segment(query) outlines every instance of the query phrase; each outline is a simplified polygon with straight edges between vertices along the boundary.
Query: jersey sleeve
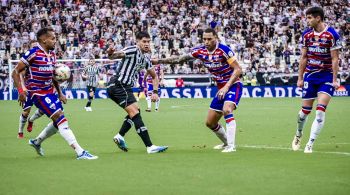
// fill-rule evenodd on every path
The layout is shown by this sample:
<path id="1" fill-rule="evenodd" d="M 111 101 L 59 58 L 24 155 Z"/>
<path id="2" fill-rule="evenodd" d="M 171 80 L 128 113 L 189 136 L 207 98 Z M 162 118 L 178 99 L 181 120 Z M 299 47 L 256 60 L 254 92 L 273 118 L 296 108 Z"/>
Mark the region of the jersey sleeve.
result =
<path id="1" fill-rule="evenodd" d="M 127 47 L 121 50 L 123 52 L 124 52 L 126 57 L 127 57 L 136 53 L 137 51 L 137 47 L 135 46 L 131 46 L 133 47 Z"/>
<path id="2" fill-rule="evenodd" d="M 333 36 L 331 49 L 330 47 L 331 52 L 333 50 L 341 49 L 340 48 L 342 47 L 342 43 L 340 35 L 333 29 L 332 29 L 331 33 Z"/>
<path id="3" fill-rule="evenodd" d="M 36 53 L 36 49 L 34 48 L 29 50 L 22 56 L 24 57 L 21 57 L 20 61 L 21 61 L 28 66 L 30 66 L 30 64 L 34 61 Z"/>
<path id="4" fill-rule="evenodd" d="M 226 59 L 226 60 L 228 63 L 229 64 L 234 63 L 232 62 L 236 61 L 236 58 L 234 53 L 231 48 L 225 45 L 224 45 L 220 48 L 223 50 L 223 54 Z"/>
<path id="5" fill-rule="evenodd" d="M 311 29 L 306 29 L 302 34 L 300 42 L 301 47 L 306 48 L 307 46 L 307 39 L 305 37 L 308 33 L 310 30 Z"/>

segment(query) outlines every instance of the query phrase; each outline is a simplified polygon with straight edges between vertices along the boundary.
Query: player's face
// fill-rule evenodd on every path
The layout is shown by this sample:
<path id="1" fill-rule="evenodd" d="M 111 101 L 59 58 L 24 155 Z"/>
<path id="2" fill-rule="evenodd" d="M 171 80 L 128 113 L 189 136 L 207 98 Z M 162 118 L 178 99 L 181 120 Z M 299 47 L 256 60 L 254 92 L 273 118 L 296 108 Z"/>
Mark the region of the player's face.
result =
<path id="1" fill-rule="evenodd" d="M 143 37 L 143 38 L 138 41 L 138 45 L 140 48 L 142 52 L 146 53 L 150 52 L 150 38 Z"/>
<path id="2" fill-rule="evenodd" d="M 217 39 L 215 35 L 212 33 L 203 33 L 203 37 L 204 45 L 205 45 L 207 49 L 211 51 L 215 49 L 217 43 Z"/>
<path id="3" fill-rule="evenodd" d="M 319 17 L 315 17 L 311 15 L 307 15 L 306 17 L 307 23 L 308 26 L 312 28 L 316 28 L 320 20 Z"/>
<path id="4" fill-rule="evenodd" d="M 49 31 L 47 35 L 44 36 L 43 41 L 43 42 L 47 48 L 47 49 L 51 50 L 55 48 L 56 40 L 57 40 L 56 37 L 55 33 L 53 31 Z"/>

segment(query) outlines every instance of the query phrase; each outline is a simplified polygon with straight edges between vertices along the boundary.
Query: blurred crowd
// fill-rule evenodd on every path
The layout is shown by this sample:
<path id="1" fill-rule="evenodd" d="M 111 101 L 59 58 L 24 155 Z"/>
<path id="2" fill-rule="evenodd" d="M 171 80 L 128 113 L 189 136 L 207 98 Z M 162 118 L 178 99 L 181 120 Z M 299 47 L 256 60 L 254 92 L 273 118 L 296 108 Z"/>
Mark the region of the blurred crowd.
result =
<path id="1" fill-rule="evenodd" d="M 151 36 L 152 56 L 165 57 L 187 53 L 191 48 L 200 44 L 203 30 L 209 27 L 216 29 L 219 35 L 220 41 L 231 46 L 245 70 L 244 81 L 250 84 L 262 79 L 255 78 L 260 75 L 268 84 L 275 75 L 289 75 L 297 72 L 300 49 L 299 43 L 302 31 L 307 27 L 304 12 L 308 7 L 317 5 L 323 7 L 326 13 L 326 23 L 334 27 L 341 36 L 343 41 L 343 46 L 340 58 L 341 74 L 349 75 L 350 53 L 349 49 L 350 41 L 350 7 L 347 0 L 294 0 L 284 1 L 262 0 L 141 0 L 47 0 L 42 1 L 34 0 L 1 0 L 0 16 L 0 76 L 9 74 L 6 72 L 9 59 L 19 59 L 29 47 L 29 42 L 36 39 L 35 34 L 39 29 L 45 26 L 50 26 L 54 28 L 57 34 L 56 52 L 59 59 L 88 59 L 91 55 L 98 59 L 106 58 L 106 49 L 111 46 L 119 50 L 126 46 L 135 44 L 134 34 L 139 31 L 148 31 Z M 164 74 L 207 74 L 206 70 L 199 61 L 192 61 L 186 64 L 170 66 L 165 66 Z M 103 64 L 102 68 L 101 77 L 108 79 L 108 75 L 114 72 L 112 65 Z M 83 67 L 85 63 L 72 63 L 73 68 L 79 70 Z"/>

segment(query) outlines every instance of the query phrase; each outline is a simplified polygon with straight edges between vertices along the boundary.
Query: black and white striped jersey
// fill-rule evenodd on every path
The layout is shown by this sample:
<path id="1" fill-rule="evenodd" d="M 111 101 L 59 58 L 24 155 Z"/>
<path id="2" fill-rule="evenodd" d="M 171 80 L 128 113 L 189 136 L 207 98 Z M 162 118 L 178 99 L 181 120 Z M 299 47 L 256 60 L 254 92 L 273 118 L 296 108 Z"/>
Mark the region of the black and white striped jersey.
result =
<path id="1" fill-rule="evenodd" d="M 100 72 L 99 67 L 96 65 L 89 65 L 85 67 L 83 71 L 83 74 L 87 76 L 86 83 L 87 86 L 96 87 L 97 87 L 98 81 L 98 76 Z"/>
<path id="2" fill-rule="evenodd" d="M 134 46 L 127 47 L 122 50 L 125 54 L 125 57 L 123 58 L 116 71 L 116 75 L 111 78 L 111 82 L 117 83 L 117 82 L 122 84 L 124 85 L 133 86 L 138 77 L 138 73 L 143 69 L 144 69 L 148 70 L 152 68 L 152 64 L 149 58 L 143 54 L 139 48 L 136 45 Z"/>

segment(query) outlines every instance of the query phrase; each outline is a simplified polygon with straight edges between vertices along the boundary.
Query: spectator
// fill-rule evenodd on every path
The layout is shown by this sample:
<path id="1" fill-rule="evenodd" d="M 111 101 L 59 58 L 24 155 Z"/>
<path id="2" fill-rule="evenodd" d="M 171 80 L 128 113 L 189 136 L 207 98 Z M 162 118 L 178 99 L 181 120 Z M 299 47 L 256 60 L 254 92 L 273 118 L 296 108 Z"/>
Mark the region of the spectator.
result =
<path id="1" fill-rule="evenodd" d="M 180 77 L 178 77 L 176 81 L 175 85 L 177 88 L 181 88 L 185 86 L 184 84 L 184 80 Z"/>

